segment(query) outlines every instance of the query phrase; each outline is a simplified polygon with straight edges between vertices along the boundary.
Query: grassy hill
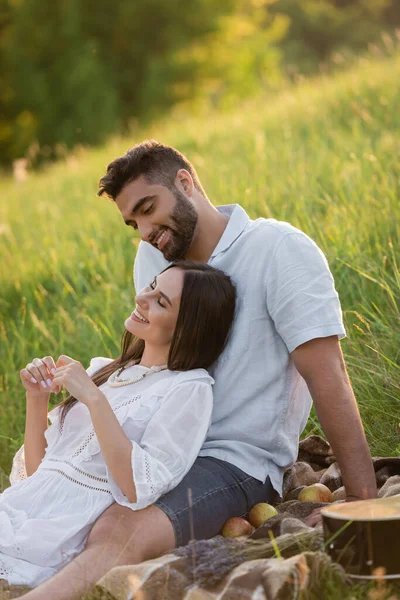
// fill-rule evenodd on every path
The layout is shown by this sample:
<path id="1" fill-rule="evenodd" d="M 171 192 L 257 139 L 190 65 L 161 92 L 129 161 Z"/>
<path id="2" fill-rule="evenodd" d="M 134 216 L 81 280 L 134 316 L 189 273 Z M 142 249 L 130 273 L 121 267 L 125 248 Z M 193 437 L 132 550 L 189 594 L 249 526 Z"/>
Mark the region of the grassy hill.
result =
<path id="1" fill-rule="evenodd" d="M 210 199 L 216 204 L 240 202 L 252 217 L 265 216 L 289 221 L 313 237 L 328 256 L 342 303 L 348 334 L 342 344 L 372 451 L 376 455 L 396 454 L 399 445 L 400 389 L 399 353 L 400 349 L 399 269 L 400 209 L 399 203 L 400 147 L 400 54 L 393 50 L 390 56 L 364 58 L 344 72 L 303 82 L 272 96 L 261 93 L 230 113 L 209 112 L 191 118 L 177 110 L 152 128 L 125 139 L 116 139 L 102 149 L 76 152 L 65 161 L 19 184 L 3 179 L 0 214 L 0 468 L 8 474 L 13 453 L 22 441 L 24 426 L 24 393 L 17 373 L 32 357 L 65 353 L 87 364 L 91 356 L 117 354 L 124 320 L 133 307 L 132 265 L 138 240 L 124 225 L 113 203 L 96 197 L 97 183 L 109 161 L 139 140 L 150 136 L 180 148 L 194 163 Z M 312 415 L 306 432 L 319 432 L 318 422 Z"/>

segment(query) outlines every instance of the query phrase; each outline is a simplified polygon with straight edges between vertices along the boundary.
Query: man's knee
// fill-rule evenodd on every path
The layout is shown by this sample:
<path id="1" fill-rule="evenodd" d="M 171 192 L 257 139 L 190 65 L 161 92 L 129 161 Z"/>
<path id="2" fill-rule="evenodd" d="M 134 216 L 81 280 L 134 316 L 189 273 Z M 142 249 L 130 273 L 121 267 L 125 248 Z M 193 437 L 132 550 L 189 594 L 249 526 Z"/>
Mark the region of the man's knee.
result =
<path id="1" fill-rule="evenodd" d="M 175 546 L 175 535 L 171 522 L 162 510 L 155 506 L 150 506 L 142 510 L 135 511 L 114 503 L 97 519 L 88 537 L 87 547 L 112 547 L 118 552 L 119 564 L 132 564 L 155 558 L 159 555 L 173 550 Z"/>

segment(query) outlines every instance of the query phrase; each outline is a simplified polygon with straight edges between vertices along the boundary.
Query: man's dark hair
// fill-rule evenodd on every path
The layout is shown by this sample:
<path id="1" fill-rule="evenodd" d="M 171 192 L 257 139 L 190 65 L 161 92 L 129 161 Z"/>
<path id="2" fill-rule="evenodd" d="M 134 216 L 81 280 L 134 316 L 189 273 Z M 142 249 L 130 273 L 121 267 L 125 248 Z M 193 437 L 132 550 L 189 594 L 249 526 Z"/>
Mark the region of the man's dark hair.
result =
<path id="1" fill-rule="evenodd" d="M 124 155 L 117 158 L 108 165 L 106 174 L 100 179 L 98 196 L 105 194 L 114 200 L 120 193 L 124 186 L 143 175 L 150 184 L 160 184 L 170 189 L 174 189 L 174 183 L 177 172 L 181 169 L 186 169 L 190 174 L 197 190 L 205 197 L 205 193 L 194 168 L 184 155 L 177 150 L 153 140 L 146 140 L 128 150 Z"/>

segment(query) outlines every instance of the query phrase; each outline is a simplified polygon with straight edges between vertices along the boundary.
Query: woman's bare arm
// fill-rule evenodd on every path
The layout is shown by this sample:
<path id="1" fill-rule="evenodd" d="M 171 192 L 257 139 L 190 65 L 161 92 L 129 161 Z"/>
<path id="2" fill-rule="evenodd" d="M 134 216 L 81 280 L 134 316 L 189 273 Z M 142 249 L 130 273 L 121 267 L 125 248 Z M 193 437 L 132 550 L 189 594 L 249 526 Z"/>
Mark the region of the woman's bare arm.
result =
<path id="1" fill-rule="evenodd" d="M 47 443 L 44 434 L 48 427 L 48 400 L 50 393 L 46 400 L 42 394 L 38 397 L 28 392 L 26 393 L 26 411 L 25 434 L 24 443 L 26 471 L 28 476 L 32 475 L 36 471 L 44 456 Z"/>

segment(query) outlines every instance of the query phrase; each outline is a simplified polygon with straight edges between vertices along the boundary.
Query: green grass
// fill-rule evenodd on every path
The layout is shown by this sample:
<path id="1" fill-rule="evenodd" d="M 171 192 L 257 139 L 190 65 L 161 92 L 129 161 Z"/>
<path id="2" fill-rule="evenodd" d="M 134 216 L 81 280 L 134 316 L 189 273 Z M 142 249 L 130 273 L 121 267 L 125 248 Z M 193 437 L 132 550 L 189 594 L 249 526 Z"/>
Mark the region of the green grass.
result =
<path id="1" fill-rule="evenodd" d="M 252 217 L 272 217 L 289 221 L 313 237 L 327 254 L 341 299 L 348 335 L 342 345 L 373 455 L 395 455 L 399 445 L 400 350 L 399 267 L 400 212 L 399 199 L 400 115 L 399 104 L 400 54 L 394 49 L 388 56 L 364 58 L 344 72 L 303 82 L 272 97 L 262 93 L 225 115 L 212 111 L 191 117 L 176 111 L 149 130 L 137 132 L 128 139 L 115 139 L 106 147 L 92 151 L 81 150 L 66 160 L 19 184 L 3 178 L 0 211 L 0 466 L 5 486 L 14 450 L 22 443 L 24 424 L 24 394 L 17 372 L 34 356 L 67 354 L 87 364 L 91 356 L 117 354 L 124 320 L 133 307 L 132 265 L 138 240 L 123 224 L 114 203 L 96 197 L 97 183 L 108 162 L 143 137 L 154 137 L 179 148 L 194 162 L 208 195 L 215 204 L 240 202 Z M 312 413 L 306 432 L 320 432 L 318 422 Z"/>

